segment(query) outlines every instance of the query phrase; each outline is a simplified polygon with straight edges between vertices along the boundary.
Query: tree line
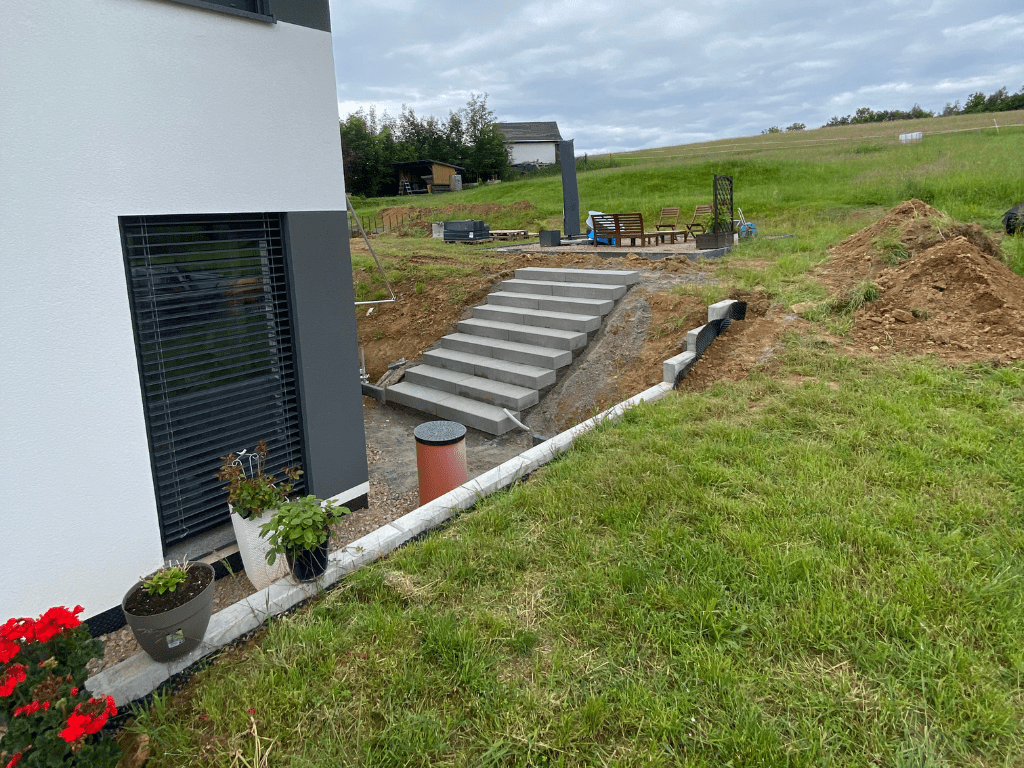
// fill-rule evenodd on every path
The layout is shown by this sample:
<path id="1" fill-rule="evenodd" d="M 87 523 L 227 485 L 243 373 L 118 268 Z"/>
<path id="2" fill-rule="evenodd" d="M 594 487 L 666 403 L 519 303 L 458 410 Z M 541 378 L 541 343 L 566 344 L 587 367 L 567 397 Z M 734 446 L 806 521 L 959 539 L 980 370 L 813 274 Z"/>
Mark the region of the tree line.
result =
<path id="1" fill-rule="evenodd" d="M 823 127 L 880 122 L 931 117 L 946 117 L 955 115 L 1020 110 L 1024 109 L 1024 86 L 1019 93 L 1009 94 L 1005 86 L 988 96 L 981 92 L 972 93 L 962 107 L 958 99 L 953 105 L 947 102 L 943 110 L 938 114 L 923 109 L 916 103 L 910 111 L 892 110 L 875 111 L 865 107 L 857 110 L 854 115 L 848 115 L 844 117 L 833 116 Z"/>
<path id="2" fill-rule="evenodd" d="M 909 110 L 886 110 L 876 111 L 866 107 L 858 108 L 854 114 L 842 117 L 834 116 L 822 127 L 826 127 L 936 117 L 947 117 L 955 115 L 1020 110 L 1024 110 L 1024 86 L 1019 93 L 1011 94 L 1004 87 L 987 96 L 982 92 L 977 92 L 970 95 L 962 107 L 958 99 L 954 104 L 947 103 L 940 113 L 925 110 L 916 104 Z M 794 123 L 784 129 L 786 132 L 803 130 L 807 127 L 801 123 Z M 778 126 L 761 131 L 762 135 L 784 132 Z"/>
<path id="3" fill-rule="evenodd" d="M 504 139 L 496 126 L 493 112 L 486 107 L 486 95 L 472 94 L 465 107 L 449 113 L 447 120 L 442 121 L 433 116 L 418 118 L 413 110 L 403 105 L 400 116 L 394 118 L 386 112 L 379 117 L 372 106 L 368 111 L 360 109 L 340 122 L 341 139 L 347 191 L 368 197 L 397 194 L 397 178 L 392 163 L 431 159 L 465 168 L 463 182 L 474 182 L 506 177 L 511 167 Z"/>

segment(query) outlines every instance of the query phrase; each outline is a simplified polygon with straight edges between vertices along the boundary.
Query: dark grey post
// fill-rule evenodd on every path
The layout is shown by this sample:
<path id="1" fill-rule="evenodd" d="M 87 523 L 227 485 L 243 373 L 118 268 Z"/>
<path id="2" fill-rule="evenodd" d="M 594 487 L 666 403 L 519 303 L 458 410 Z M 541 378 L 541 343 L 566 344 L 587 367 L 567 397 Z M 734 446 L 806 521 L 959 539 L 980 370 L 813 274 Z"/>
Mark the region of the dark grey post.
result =
<path id="1" fill-rule="evenodd" d="M 563 191 L 563 214 L 564 218 L 563 227 L 566 237 L 581 235 L 580 224 L 579 198 L 573 140 L 564 140 L 559 142 L 559 150 Z"/>
<path id="2" fill-rule="evenodd" d="M 285 249 L 289 273 L 297 380 L 300 394 L 307 488 L 322 499 L 368 482 L 352 276 L 346 211 L 288 212 L 284 217 Z M 366 506 L 364 497 L 351 502 L 350 507 Z"/>

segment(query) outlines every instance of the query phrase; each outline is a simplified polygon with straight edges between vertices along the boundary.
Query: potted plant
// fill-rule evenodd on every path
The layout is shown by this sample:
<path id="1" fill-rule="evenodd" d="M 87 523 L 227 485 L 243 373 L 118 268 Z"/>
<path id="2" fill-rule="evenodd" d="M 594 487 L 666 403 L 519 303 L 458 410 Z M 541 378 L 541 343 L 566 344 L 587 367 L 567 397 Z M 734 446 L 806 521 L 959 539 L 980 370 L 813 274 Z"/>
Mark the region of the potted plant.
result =
<path id="1" fill-rule="evenodd" d="M 216 477 L 226 483 L 231 521 L 246 575 L 256 589 L 263 589 L 287 574 L 287 565 L 283 560 L 275 565 L 267 560 L 269 545 L 261 531 L 273 512 L 285 499 L 302 473 L 298 466 L 282 468 L 287 480 L 280 483 L 265 471 L 268 449 L 266 442 L 261 440 L 253 453 L 246 450 L 223 457 L 221 471 Z"/>
<path id="2" fill-rule="evenodd" d="M 172 564 L 137 582 L 124 597 L 122 606 L 127 622 L 140 646 L 155 661 L 166 662 L 187 654 L 199 645 L 203 638 L 211 616 L 214 591 L 214 568 L 206 563 L 185 563 L 178 565 Z"/>
<path id="3" fill-rule="evenodd" d="M 271 546 L 267 557 L 268 563 L 273 564 L 281 554 L 288 560 L 293 574 L 300 581 L 311 581 L 323 574 L 326 568 L 331 524 L 351 511 L 347 508 L 328 501 L 320 502 L 313 494 L 300 499 L 281 503 L 268 523 L 264 525 L 262 531 Z"/>
<path id="4" fill-rule="evenodd" d="M 733 243 L 733 223 L 728 211 L 723 208 L 715 207 L 705 227 L 706 232 L 695 235 L 696 246 L 698 250 L 703 250 L 727 247 Z"/>

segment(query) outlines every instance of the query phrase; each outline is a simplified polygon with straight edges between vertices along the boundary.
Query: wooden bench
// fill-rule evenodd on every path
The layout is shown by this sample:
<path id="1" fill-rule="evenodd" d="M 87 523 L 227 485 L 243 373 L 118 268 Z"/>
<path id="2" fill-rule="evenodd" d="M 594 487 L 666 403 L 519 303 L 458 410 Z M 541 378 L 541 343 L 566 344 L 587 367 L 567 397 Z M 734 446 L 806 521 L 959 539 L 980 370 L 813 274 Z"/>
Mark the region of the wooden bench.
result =
<path id="1" fill-rule="evenodd" d="M 599 245 L 598 238 L 606 240 L 609 245 L 623 245 L 622 240 L 629 239 L 631 246 L 635 246 L 638 238 L 643 246 L 658 235 L 655 233 L 648 233 L 644 231 L 642 214 L 637 213 L 610 214 L 600 213 L 591 215 L 594 235 L 594 244 Z"/>

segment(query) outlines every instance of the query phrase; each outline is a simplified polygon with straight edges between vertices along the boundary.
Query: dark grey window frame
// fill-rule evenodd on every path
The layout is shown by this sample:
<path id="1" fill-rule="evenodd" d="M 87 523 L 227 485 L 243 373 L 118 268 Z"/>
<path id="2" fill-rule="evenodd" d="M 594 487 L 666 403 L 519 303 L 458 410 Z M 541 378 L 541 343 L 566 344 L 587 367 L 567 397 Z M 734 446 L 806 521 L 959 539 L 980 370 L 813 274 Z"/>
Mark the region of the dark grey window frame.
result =
<path id="1" fill-rule="evenodd" d="M 226 4 L 227 0 L 220 2 L 216 0 L 170 0 L 177 3 L 229 14 L 269 23 L 277 23 L 277 19 L 271 11 L 270 0 L 255 0 L 255 4 L 260 9 L 258 13 L 232 7 Z"/>

